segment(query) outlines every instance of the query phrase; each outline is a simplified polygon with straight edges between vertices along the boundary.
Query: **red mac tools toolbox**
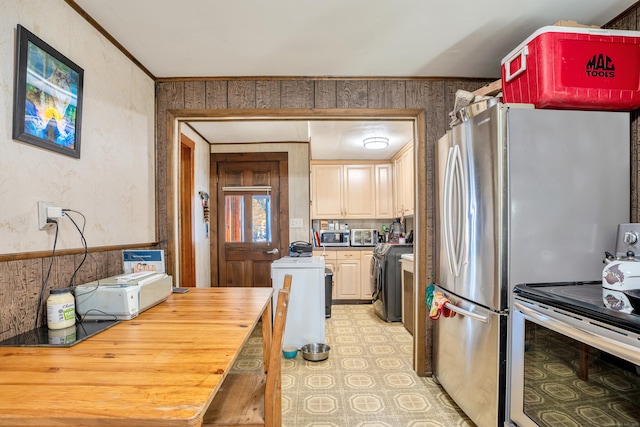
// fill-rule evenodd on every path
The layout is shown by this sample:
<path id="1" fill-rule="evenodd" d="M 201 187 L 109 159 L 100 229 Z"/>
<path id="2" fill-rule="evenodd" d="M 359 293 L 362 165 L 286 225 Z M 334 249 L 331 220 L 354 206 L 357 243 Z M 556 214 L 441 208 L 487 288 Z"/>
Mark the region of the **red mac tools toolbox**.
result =
<path id="1" fill-rule="evenodd" d="M 640 32 L 630 31 L 554 26 L 546 26 L 535 32 L 502 60 L 501 65 L 503 99 L 504 103 L 531 103 L 537 108 L 628 111 L 640 107 Z"/>

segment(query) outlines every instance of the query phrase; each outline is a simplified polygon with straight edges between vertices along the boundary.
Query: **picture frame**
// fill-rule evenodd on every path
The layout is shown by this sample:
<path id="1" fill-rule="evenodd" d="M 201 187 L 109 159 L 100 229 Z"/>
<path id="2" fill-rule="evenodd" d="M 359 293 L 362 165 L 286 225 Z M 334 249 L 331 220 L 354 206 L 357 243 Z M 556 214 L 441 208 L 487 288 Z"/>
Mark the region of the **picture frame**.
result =
<path id="1" fill-rule="evenodd" d="M 13 139 L 76 158 L 80 158 L 82 103 L 84 70 L 52 47 L 22 26 L 18 24 L 17 29 L 13 123 Z"/>

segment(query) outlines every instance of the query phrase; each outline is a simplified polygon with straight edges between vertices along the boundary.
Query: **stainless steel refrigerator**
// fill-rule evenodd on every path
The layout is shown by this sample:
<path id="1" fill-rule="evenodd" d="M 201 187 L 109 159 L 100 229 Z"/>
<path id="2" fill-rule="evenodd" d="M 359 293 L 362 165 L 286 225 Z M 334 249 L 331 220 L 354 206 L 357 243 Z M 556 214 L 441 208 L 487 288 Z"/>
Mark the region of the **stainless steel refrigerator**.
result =
<path id="1" fill-rule="evenodd" d="M 436 290 L 444 293 L 455 316 L 434 319 L 434 377 L 467 415 L 480 427 L 503 427 L 507 402 L 509 357 L 507 351 L 511 290 L 518 283 L 600 280 L 604 251 L 615 247 L 617 225 L 630 220 L 630 125 L 628 113 L 616 112 L 541 110 L 498 103 L 484 110 L 472 107 L 464 116 L 467 120 L 454 127 L 436 143 Z"/>

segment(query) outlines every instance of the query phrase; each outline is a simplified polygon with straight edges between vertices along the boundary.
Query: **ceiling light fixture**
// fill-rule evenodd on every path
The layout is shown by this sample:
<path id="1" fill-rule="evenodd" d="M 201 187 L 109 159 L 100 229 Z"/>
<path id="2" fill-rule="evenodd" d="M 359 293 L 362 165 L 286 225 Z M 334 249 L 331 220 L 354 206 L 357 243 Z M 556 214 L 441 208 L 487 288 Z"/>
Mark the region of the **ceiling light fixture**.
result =
<path id="1" fill-rule="evenodd" d="M 371 149 L 381 149 L 386 148 L 389 144 L 389 140 L 388 138 L 380 137 L 371 137 L 369 138 L 365 138 L 363 141 L 364 148 Z"/>

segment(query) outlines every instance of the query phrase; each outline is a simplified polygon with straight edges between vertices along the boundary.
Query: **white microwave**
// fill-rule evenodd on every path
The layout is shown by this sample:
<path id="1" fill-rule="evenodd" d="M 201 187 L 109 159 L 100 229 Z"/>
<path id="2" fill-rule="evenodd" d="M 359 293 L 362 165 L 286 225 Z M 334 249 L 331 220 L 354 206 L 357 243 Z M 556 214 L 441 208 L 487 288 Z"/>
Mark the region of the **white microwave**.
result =
<path id="1" fill-rule="evenodd" d="M 350 246 L 350 230 L 320 230 L 319 239 L 320 237 L 320 246 Z"/>

